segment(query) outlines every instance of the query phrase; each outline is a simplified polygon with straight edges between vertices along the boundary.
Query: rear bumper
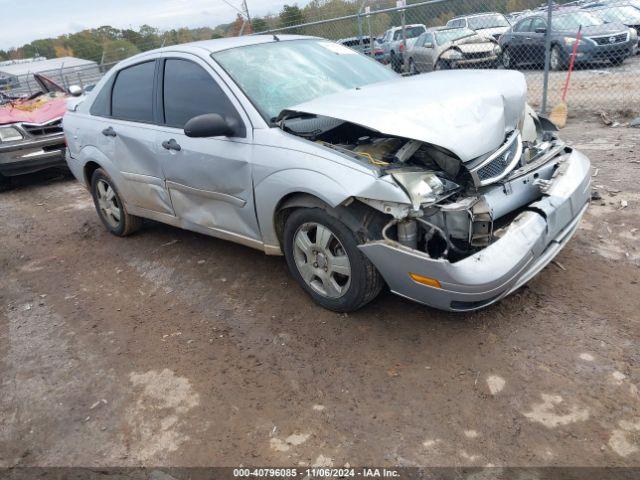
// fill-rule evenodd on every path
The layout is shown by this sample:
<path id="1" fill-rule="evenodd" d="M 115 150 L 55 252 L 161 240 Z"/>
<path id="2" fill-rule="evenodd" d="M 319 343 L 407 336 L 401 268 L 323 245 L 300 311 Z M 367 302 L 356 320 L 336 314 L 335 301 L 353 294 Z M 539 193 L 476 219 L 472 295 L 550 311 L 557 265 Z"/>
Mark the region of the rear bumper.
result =
<path id="1" fill-rule="evenodd" d="M 66 166 L 65 155 L 66 148 L 64 138 L 62 134 L 48 136 L 44 138 L 5 145 L 0 145 L 0 173 L 4 176 L 14 176 L 28 174 L 49 168 Z"/>
<path id="2" fill-rule="evenodd" d="M 487 306 L 505 297 L 527 282 L 548 264 L 566 244 L 578 228 L 579 222 L 587 208 L 590 195 L 590 164 L 588 158 L 576 151 L 563 156 L 563 161 L 546 196 L 534 203 L 514 220 L 501 238 L 488 247 L 473 255 L 454 263 L 441 259 L 433 259 L 424 253 L 404 247 L 394 242 L 375 241 L 359 247 L 375 265 L 394 293 L 418 302 L 444 310 L 455 311 L 471 311 Z M 408 276 L 412 273 L 439 280 L 441 288 L 431 287 L 415 282 Z"/>

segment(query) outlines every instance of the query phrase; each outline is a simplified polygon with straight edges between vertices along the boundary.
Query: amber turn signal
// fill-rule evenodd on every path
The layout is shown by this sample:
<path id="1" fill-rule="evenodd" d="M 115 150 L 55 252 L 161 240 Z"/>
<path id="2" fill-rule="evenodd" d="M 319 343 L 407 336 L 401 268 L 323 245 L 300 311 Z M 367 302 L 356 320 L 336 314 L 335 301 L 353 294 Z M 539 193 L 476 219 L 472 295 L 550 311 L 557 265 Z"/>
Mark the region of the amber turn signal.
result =
<path id="1" fill-rule="evenodd" d="M 437 288 L 442 288 L 440 282 L 436 279 L 435 279 L 412 273 L 408 273 L 411 278 L 411 279 L 418 283 L 432 287 Z"/>

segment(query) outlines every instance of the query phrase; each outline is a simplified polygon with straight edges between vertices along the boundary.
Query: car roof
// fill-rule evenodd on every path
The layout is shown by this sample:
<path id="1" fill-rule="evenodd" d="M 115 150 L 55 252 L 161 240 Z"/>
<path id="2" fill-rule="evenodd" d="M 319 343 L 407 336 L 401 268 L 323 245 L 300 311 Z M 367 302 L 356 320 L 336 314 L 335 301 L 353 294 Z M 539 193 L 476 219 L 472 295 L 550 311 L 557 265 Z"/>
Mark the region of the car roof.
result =
<path id="1" fill-rule="evenodd" d="M 175 45 L 152 50 L 141 53 L 127 59 L 132 60 L 153 54 L 178 51 L 199 54 L 205 53 L 209 54 L 234 48 L 285 41 L 315 39 L 320 41 L 320 37 L 297 35 L 289 35 L 272 34 L 268 35 L 253 35 L 247 36 L 231 37 L 193 42 Z"/>
<path id="2" fill-rule="evenodd" d="M 500 15 L 504 16 L 505 15 L 499 12 L 485 12 L 483 13 L 477 13 L 466 15 L 462 15 L 455 17 L 448 21 L 455 20 L 465 18 L 469 18 L 481 16 L 490 15 Z"/>

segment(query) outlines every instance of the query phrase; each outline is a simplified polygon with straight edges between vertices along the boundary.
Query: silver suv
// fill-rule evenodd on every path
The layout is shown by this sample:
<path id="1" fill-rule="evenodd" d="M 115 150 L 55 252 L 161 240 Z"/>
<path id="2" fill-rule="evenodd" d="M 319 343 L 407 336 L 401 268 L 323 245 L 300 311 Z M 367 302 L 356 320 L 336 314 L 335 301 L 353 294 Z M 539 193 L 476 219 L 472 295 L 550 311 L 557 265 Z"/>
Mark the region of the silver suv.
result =
<path id="1" fill-rule="evenodd" d="M 135 232 L 144 217 L 243 244 L 274 255 L 284 254 L 292 275 L 319 305 L 338 311 L 353 311 L 375 298 L 385 284 L 396 294 L 445 310 L 470 311 L 498 301 L 526 282 L 552 259 L 573 234 L 589 200 L 589 160 L 557 139 L 548 122 L 527 107 L 525 77 L 517 71 L 445 71 L 405 78 L 345 46 L 315 38 L 285 35 L 236 37 L 164 48 L 132 57 L 113 68 L 84 100 L 71 106 L 63 121 L 68 147 L 68 165 L 76 177 L 90 189 L 100 219 L 108 230 L 119 237 Z"/>

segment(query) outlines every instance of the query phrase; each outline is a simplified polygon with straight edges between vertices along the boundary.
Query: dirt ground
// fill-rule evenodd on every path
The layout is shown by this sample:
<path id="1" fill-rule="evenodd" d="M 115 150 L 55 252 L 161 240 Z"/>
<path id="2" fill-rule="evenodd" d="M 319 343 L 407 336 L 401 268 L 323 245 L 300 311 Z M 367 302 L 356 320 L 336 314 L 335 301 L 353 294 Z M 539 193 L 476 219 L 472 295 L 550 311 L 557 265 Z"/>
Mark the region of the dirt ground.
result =
<path id="1" fill-rule="evenodd" d="M 154 223 L 126 240 L 108 235 L 99 222 L 88 193 L 74 181 L 42 175 L 24 180 L 17 189 L 0 195 L 0 466 L 116 466 L 361 465 L 445 466 L 640 465 L 640 153 L 640 129 L 604 127 L 596 117 L 571 121 L 562 135 L 591 157 L 594 169 L 593 183 L 603 199 L 594 201 L 576 236 L 558 258 L 524 288 L 496 305 L 474 314 L 446 314 L 385 294 L 356 314 L 338 315 L 316 307 L 288 275 L 283 258 L 268 257 L 249 248 Z"/>

